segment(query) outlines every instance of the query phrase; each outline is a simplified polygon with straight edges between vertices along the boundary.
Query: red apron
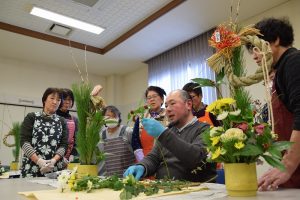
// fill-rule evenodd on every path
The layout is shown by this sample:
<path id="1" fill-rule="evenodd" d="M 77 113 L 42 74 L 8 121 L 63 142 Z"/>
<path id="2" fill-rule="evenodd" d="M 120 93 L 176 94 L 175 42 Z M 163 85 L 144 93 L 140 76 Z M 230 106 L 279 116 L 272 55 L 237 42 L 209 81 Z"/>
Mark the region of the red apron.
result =
<path id="1" fill-rule="evenodd" d="M 146 129 L 142 129 L 141 132 L 140 139 L 143 150 L 144 156 L 145 156 L 152 150 L 154 143 L 154 137 L 148 134 L 145 130 Z"/>
<path id="2" fill-rule="evenodd" d="M 275 133 L 278 134 L 278 140 L 281 141 L 290 141 L 291 134 L 293 129 L 294 115 L 290 112 L 279 98 L 276 92 L 275 86 L 274 85 L 276 84 L 273 84 L 272 91 L 272 103 L 274 114 L 273 112 L 274 119 L 274 123 Z M 280 187 L 289 188 L 300 188 L 300 166 L 298 166 L 298 167 L 289 180 L 280 186 Z"/>

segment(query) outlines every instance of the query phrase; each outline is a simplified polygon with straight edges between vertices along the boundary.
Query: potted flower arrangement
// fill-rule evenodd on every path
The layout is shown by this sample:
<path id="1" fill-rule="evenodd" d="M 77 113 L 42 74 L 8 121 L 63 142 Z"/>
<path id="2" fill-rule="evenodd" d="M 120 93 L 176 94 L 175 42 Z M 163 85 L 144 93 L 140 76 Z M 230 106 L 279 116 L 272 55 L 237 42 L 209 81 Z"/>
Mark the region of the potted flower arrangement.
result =
<path id="1" fill-rule="evenodd" d="M 95 98 L 91 98 L 91 94 L 92 88 L 87 82 L 83 82 L 79 84 L 74 84 L 72 87 L 75 98 L 76 108 L 77 106 L 78 122 L 78 132 L 76 136 L 76 147 L 79 154 L 80 165 L 79 165 L 77 170 L 79 174 L 84 174 L 97 175 L 98 173 L 96 164 L 100 162 L 103 158 L 103 153 L 100 152 L 97 146 L 100 139 L 99 132 L 101 128 L 105 123 L 100 104 L 94 104 Z"/>
<path id="2" fill-rule="evenodd" d="M 209 128 L 202 136 L 204 144 L 207 146 L 208 156 L 207 160 L 210 162 L 220 162 L 224 163 L 226 188 L 230 196 L 252 196 L 256 195 L 257 186 L 256 167 L 256 162 L 261 158 L 271 165 L 284 171 L 284 166 L 281 162 L 282 156 L 282 152 L 290 147 L 291 142 L 276 142 L 277 136 L 273 131 L 271 123 L 264 123 L 254 119 L 253 111 L 251 105 L 251 97 L 244 87 L 257 83 L 264 80 L 266 88 L 267 102 L 270 112 L 270 116 L 272 116 L 272 111 L 270 93 L 269 88 L 266 87 L 268 85 L 268 73 L 271 69 L 272 57 L 272 53 L 267 43 L 256 36 L 260 31 L 250 27 L 240 27 L 234 23 L 230 22 L 227 24 L 223 24 L 217 27 L 209 41 L 210 45 L 216 49 L 216 53 L 207 60 L 209 65 L 216 73 L 216 81 L 198 78 L 193 80 L 202 86 L 209 86 L 218 88 L 225 76 L 228 80 L 231 98 L 223 98 L 219 99 L 208 106 L 206 111 L 213 113 L 222 122 L 222 126 Z M 242 46 L 250 42 L 259 51 L 263 54 L 263 61 L 254 74 L 246 76 L 243 64 L 243 51 Z M 220 98 L 222 94 L 218 91 Z"/>
<path id="3" fill-rule="evenodd" d="M 230 184 L 239 185 L 239 190 L 237 191 L 228 189 L 229 195 L 236 196 L 251 195 L 255 195 L 257 187 L 256 172 L 256 163 L 261 156 L 269 165 L 284 170 L 284 165 L 280 162 L 282 158 L 281 152 L 289 148 L 290 146 L 290 142 L 282 141 L 276 141 L 277 135 L 272 130 L 269 124 L 265 123 L 255 123 L 253 118 L 252 111 L 250 106 L 240 105 L 240 108 L 238 105 L 243 97 L 238 96 L 235 99 L 231 98 L 226 98 L 220 99 L 214 102 L 207 107 L 207 111 L 211 112 L 216 115 L 218 120 L 222 121 L 222 126 L 209 128 L 202 136 L 203 141 L 207 146 L 208 156 L 207 160 L 210 162 L 220 162 L 224 163 L 225 169 L 225 178 L 227 187 L 231 187 Z M 244 178 L 239 178 L 238 173 L 241 172 Z M 244 191 L 241 191 L 244 185 L 246 187 Z M 246 100 L 245 105 L 250 105 Z M 252 188 L 252 192 L 248 190 Z"/>

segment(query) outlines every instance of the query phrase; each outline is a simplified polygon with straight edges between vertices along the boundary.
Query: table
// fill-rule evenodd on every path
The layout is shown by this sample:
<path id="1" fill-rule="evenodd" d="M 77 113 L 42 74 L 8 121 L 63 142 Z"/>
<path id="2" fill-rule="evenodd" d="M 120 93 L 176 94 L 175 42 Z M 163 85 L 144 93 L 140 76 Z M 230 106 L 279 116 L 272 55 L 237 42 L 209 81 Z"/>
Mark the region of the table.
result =
<path id="1" fill-rule="evenodd" d="M 280 189 L 276 191 L 258 192 L 257 196 L 253 197 L 228 197 L 212 198 L 213 196 L 209 197 L 209 193 L 204 199 L 203 196 L 198 198 L 197 195 L 198 192 L 188 194 L 178 195 L 167 196 L 163 197 L 155 198 L 156 200 L 161 199 L 159 200 L 190 199 L 199 199 L 203 200 L 206 199 L 229 200 L 294 200 L 299 199 L 300 189 Z M 0 179 L 0 199 L 19 200 L 25 200 L 26 197 L 17 193 L 23 191 L 51 190 L 55 189 L 50 186 L 30 182 L 26 179 L 20 178 L 14 179 Z M 225 188 L 223 185 L 215 184 L 210 185 L 214 187 L 208 187 L 212 190 L 208 190 L 212 193 L 217 192 L 225 192 Z"/>

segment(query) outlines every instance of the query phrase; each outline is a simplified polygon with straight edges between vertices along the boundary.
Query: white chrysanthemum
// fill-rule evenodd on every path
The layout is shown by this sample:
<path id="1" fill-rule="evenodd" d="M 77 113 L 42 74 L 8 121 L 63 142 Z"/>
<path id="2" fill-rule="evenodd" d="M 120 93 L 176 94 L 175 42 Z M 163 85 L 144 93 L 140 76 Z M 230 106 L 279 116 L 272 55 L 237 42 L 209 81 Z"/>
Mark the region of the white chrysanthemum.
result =
<path id="1" fill-rule="evenodd" d="M 88 190 L 91 190 L 93 185 L 93 184 L 89 179 L 87 183 Z"/>
<path id="2" fill-rule="evenodd" d="M 213 137 L 218 136 L 224 131 L 223 127 L 219 126 L 220 127 L 215 127 L 211 128 L 210 133 L 210 137 Z"/>
<path id="3" fill-rule="evenodd" d="M 236 110 L 228 113 L 231 115 L 236 116 L 240 115 L 241 111 L 239 108 L 238 110 Z"/>
<path id="4" fill-rule="evenodd" d="M 45 123 L 46 126 L 50 126 L 50 123 L 48 122 Z"/>
<path id="5" fill-rule="evenodd" d="M 232 140 L 244 141 L 246 138 L 246 136 L 241 129 L 237 128 L 231 128 L 227 130 L 226 130 L 224 134 L 221 135 L 221 140 L 222 142 L 226 142 Z"/>
<path id="6" fill-rule="evenodd" d="M 223 120 L 228 116 L 228 112 L 227 111 L 223 111 L 222 113 L 217 116 L 217 120 Z"/>

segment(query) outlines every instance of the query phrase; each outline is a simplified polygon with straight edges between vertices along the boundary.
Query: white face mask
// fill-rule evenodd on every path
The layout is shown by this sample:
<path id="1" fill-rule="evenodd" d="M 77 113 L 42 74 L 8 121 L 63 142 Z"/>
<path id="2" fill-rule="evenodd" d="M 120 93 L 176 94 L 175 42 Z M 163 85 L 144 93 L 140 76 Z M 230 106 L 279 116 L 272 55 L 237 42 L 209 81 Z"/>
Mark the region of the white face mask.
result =
<path id="1" fill-rule="evenodd" d="M 106 121 L 106 126 L 109 128 L 114 128 L 118 126 L 119 124 L 119 119 L 117 118 L 111 118 L 113 119 L 108 119 L 104 120 Z"/>

